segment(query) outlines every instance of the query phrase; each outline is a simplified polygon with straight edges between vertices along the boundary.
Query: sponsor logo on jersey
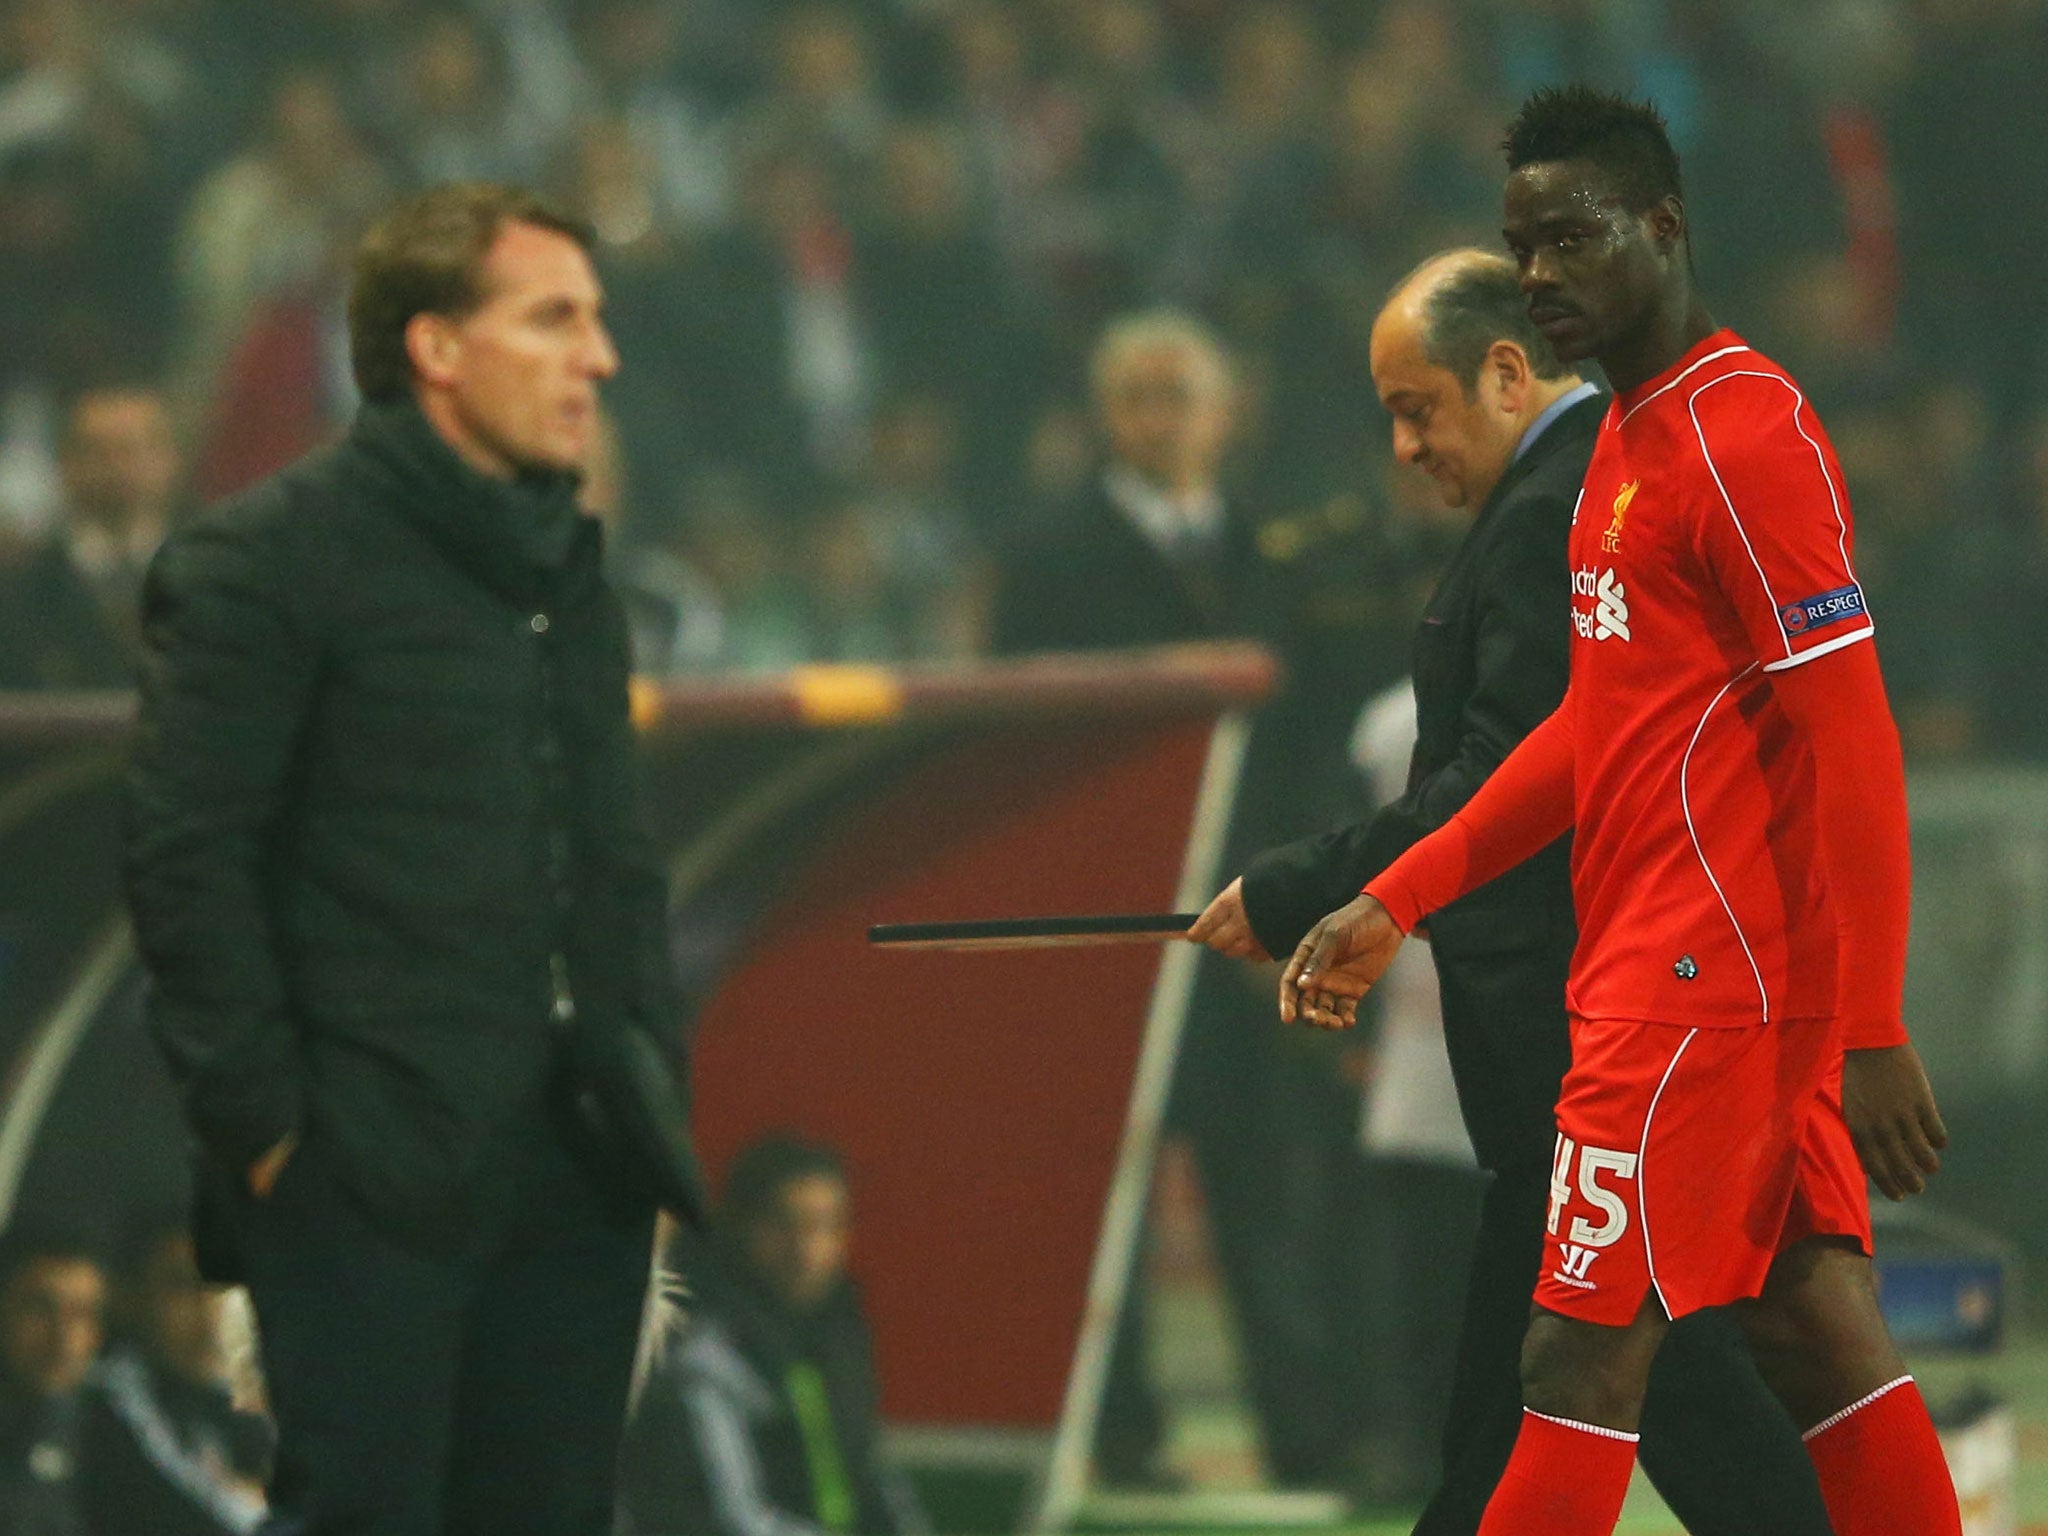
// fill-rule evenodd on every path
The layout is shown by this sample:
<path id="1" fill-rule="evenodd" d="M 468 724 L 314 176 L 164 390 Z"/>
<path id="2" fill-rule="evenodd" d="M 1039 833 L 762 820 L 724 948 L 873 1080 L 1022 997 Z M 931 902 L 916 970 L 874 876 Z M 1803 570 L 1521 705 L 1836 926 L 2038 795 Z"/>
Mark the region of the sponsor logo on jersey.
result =
<path id="1" fill-rule="evenodd" d="M 1845 619 L 1865 616 L 1866 611 L 1864 598 L 1859 585 L 1851 584 L 1800 601 L 1784 605 L 1779 611 L 1780 620 L 1787 637 L 1797 637 L 1829 624 Z"/>
<path id="2" fill-rule="evenodd" d="M 1575 597 L 1593 599 L 1593 609 L 1587 611 L 1574 604 L 1572 619 L 1577 633 L 1583 638 L 1599 641 L 1618 639 L 1627 643 L 1632 637 L 1629 625 L 1630 613 L 1625 587 L 1616 577 L 1615 570 L 1586 566 L 1574 571 L 1572 582 Z"/>
<path id="3" fill-rule="evenodd" d="M 1602 550 L 1609 553 L 1619 553 L 1626 512 L 1640 487 L 1640 481 L 1630 481 L 1621 487 L 1613 502 L 1611 523 L 1602 537 Z"/>

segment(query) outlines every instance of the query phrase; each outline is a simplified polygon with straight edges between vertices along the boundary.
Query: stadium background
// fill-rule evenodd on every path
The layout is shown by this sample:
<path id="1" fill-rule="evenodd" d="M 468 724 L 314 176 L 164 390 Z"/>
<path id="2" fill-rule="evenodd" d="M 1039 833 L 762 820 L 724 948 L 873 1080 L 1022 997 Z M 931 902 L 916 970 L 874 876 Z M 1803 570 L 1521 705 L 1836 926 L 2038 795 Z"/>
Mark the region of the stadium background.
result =
<path id="1" fill-rule="evenodd" d="M 195 505 L 249 483 L 332 433 L 351 411 L 340 310 L 348 248 L 392 192 L 444 177 L 496 177 L 544 186 L 593 223 L 625 367 L 608 394 L 616 440 L 592 497 L 615 522 L 618 572 L 643 607 L 651 671 L 771 670 L 803 661 L 959 658 L 981 652 L 1004 554 L 1093 471 L 1085 357 L 1103 322 L 1128 309 L 1172 304 L 1208 318 L 1238 359 L 1245 402 L 1230 478 L 1261 514 L 1261 549 L 1301 568 L 1324 685 L 1359 701 L 1405 672 L 1406 632 L 1446 544 L 1423 487 L 1390 464 L 1365 362 L 1364 333 L 1388 283 L 1431 249 L 1495 240 L 1500 125 L 1528 87 L 1574 77 L 1653 96 L 1682 149 L 1702 280 L 1718 317 L 1782 360 L 1808 386 L 1839 447 L 1858 510 L 1858 549 L 1914 779 L 1918 897 L 1911 1009 L 1959 1144 L 1931 1205 L 1992 1227 L 2032 1257 L 2048 1249 L 2034 1108 L 2048 1084 L 2048 673 L 2040 661 L 2048 582 L 2048 307 L 2036 257 L 2048 184 L 2048 7 L 2030 0 L 1471 0 L 875 0 L 830 4 L 729 0 L 12 0 L 0 18 L 0 538 L 25 547 L 59 516 L 56 423 L 71 391 L 109 378 L 153 380 L 173 401 Z M 1232 1377 L 1205 1309 L 1196 1202 L 1169 1199 L 1195 1256 L 1158 1266 L 1188 1304 L 1166 1309 L 1189 1465 L 1233 1476 Z M 2024 1342 L 2002 1371 L 2048 1437 L 2048 1371 Z"/>

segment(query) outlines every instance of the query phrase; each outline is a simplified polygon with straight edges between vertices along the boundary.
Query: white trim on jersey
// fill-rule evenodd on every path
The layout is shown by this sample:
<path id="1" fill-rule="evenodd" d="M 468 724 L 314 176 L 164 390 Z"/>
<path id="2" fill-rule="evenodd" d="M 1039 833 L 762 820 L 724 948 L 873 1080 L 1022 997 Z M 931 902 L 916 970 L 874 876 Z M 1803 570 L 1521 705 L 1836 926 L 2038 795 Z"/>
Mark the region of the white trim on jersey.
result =
<path id="1" fill-rule="evenodd" d="M 1867 625 L 1862 629 L 1840 636 L 1823 644 L 1765 665 L 1763 670 L 1768 673 L 1783 672 L 1797 667 L 1874 635 L 1874 627 Z"/>
<path id="2" fill-rule="evenodd" d="M 1732 354 L 1751 350 L 1747 344 L 1736 344 L 1716 350 L 1688 367 L 1670 381 L 1651 393 L 1621 416 L 1619 425 L 1625 424 L 1628 419 L 1651 401 L 1676 387 L 1697 370 L 1718 359 Z"/>
<path id="3" fill-rule="evenodd" d="M 1687 407 L 1702 451 L 1702 455 L 1731 519 L 1758 576 L 1774 616 L 1781 606 L 1772 591 L 1765 571 L 1755 552 L 1711 454 L 1697 412 L 1697 398 L 1719 380 L 1710 380 L 1688 398 Z M 1788 658 L 1794 654 L 1789 638 L 1784 635 L 1782 623 L 1778 623 L 1778 631 Z M 1746 376 L 1732 373 L 1724 377 Z"/>
<path id="4" fill-rule="evenodd" d="M 1638 1444 L 1641 1435 L 1543 1413 L 1524 1407 L 1525 1415 L 1597 1437 Z"/>
<path id="5" fill-rule="evenodd" d="M 1862 591 L 1847 549 L 1849 530 L 1842 506 L 1842 498 L 1819 444 L 1800 421 L 1800 412 L 1806 408 L 1806 399 L 1798 387 L 1782 374 L 1758 370 L 1734 370 L 1702 384 L 1688 399 L 1688 409 L 1707 465 L 1756 570 L 1775 614 L 1782 607 L 1777 601 L 1709 451 L 1697 410 L 1697 401 L 1706 390 L 1719 383 L 1738 378 L 1761 378 L 1777 384 L 1791 392 L 1794 401 L 1792 424 L 1812 450 L 1823 483 L 1827 487 L 1838 532 L 1838 548 L 1846 581 Z M 1794 652 L 1791 637 L 1784 634 L 1781 623 L 1779 631 L 1787 652 L 1784 660 L 1766 664 L 1766 671 L 1782 670 L 1796 663 L 1801 655 L 1818 655 L 1840 646 L 1836 642 L 1804 653 Z M 1867 628 L 1852 639 L 1871 632 Z"/>
<path id="6" fill-rule="evenodd" d="M 1636 1187 L 1638 1214 L 1650 1282 L 1668 1318 L 1673 1314 L 1657 1277 L 1648 1216 L 1646 1190 L 1648 1165 L 1648 1147 L 1656 1111 L 1664 1090 L 1684 1053 L 1698 1032 L 1696 1027 L 1689 1031 L 1668 1064 L 1647 1112 L 1638 1151 Z"/>
<path id="7" fill-rule="evenodd" d="M 1838 547 L 1848 580 L 1862 589 L 1852 567 L 1847 546 L 1849 534 L 1846 518 L 1843 513 L 1841 494 L 1837 492 L 1833 475 L 1829 473 L 1824 455 L 1819 444 L 1806 430 L 1799 418 L 1799 412 L 1807 406 L 1804 395 L 1789 379 L 1778 375 L 1767 375 L 1781 383 L 1794 394 L 1793 424 L 1812 449 L 1823 478 L 1829 489 L 1831 501 L 1838 527 Z M 1866 597 L 1865 614 L 1869 614 Z"/>
<path id="8" fill-rule="evenodd" d="M 1750 964 L 1759 992 L 1762 1024 L 1770 1023 L 1768 993 L 1756 957 L 1704 852 L 1691 812 L 1687 779 L 1690 757 L 1714 710 L 1735 686 L 1757 668 L 1758 663 L 1752 662 L 1727 682 L 1703 712 L 1681 761 L 1680 778 L 1681 808 L 1697 856 L 1717 897 L 1720 901 Z"/>

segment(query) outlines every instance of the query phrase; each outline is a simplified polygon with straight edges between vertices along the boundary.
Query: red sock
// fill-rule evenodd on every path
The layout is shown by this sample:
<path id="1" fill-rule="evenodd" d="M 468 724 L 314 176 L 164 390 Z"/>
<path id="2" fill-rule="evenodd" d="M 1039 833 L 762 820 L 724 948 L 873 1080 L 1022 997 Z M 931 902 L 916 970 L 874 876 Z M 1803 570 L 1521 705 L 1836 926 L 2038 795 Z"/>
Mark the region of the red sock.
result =
<path id="1" fill-rule="evenodd" d="M 1817 1470 L 1824 1501 L 1837 1536 L 1961 1536 L 1961 1522 L 1953 1486 L 1931 1419 L 1916 1385 L 1908 1375 L 1888 1385 L 1806 1432 L 1807 1451 Z"/>
<path id="2" fill-rule="evenodd" d="M 1525 1409 L 1512 1455 L 1482 1520 L 1478 1536 L 1611 1536 L 1620 1514 L 1635 1461 L 1637 1435 L 1545 1416 Z"/>

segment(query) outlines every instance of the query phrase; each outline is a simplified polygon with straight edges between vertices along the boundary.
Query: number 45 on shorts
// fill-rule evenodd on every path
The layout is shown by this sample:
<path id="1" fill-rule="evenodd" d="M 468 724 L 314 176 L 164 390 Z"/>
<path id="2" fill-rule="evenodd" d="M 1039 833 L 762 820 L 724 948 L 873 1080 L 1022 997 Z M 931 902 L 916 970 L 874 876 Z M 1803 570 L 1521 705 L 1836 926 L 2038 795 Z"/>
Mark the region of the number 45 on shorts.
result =
<path id="1" fill-rule="evenodd" d="M 1629 1209 L 1624 1197 L 1600 1183 L 1604 1174 L 1622 1182 L 1636 1178 L 1638 1154 L 1575 1144 L 1572 1138 L 1559 1134 L 1556 1144 L 1550 1186 L 1548 1232 L 1558 1238 L 1562 1216 L 1571 1202 L 1574 1162 L 1579 1195 L 1604 1218 L 1598 1223 L 1576 1214 L 1558 1246 L 1561 1262 L 1552 1278 L 1582 1289 L 1595 1288 L 1587 1274 L 1600 1251 L 1618 1241 L 1628 1229 Z"/>

